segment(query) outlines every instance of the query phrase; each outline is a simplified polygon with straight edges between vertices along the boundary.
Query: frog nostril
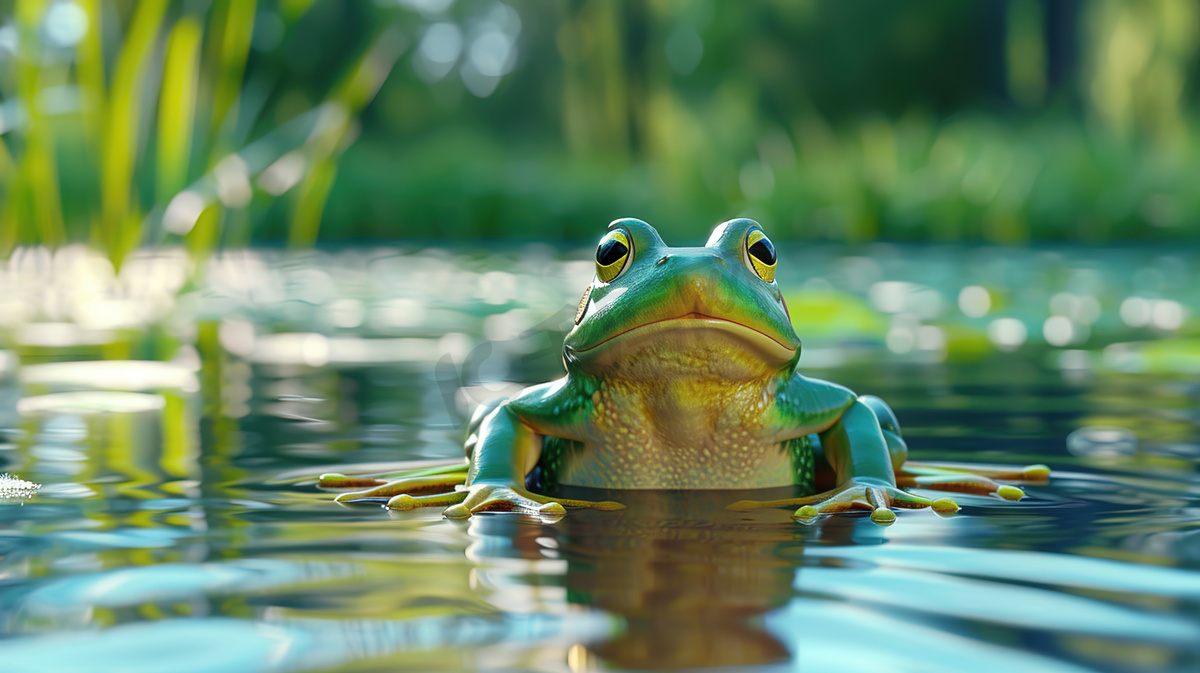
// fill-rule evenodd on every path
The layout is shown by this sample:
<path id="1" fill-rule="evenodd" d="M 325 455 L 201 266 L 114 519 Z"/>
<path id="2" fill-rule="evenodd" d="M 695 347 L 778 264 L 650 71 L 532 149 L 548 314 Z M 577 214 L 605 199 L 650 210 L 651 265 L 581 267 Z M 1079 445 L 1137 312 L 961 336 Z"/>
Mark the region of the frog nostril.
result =
<path id="1" fill-rule="evenodd" d="M 670 255 L 665 255 L 656 262 L 656 266 L 660 266 L 666 263 L 670 257 Z"/>

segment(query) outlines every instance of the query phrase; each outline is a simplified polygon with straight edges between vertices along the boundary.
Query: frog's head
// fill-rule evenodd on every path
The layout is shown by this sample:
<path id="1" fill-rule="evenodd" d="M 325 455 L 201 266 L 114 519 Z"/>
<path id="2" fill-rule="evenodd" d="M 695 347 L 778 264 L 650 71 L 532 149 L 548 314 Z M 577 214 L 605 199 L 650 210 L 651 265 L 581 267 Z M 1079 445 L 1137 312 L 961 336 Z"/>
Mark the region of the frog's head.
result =
<path id="1" fill-rule="evenodd" d="M 610 224 L 596 251 L 596 276 L 582 297 L 573 328 L 564 341 L 564 360 L 569 370 L 644 378 L 694 375 L 743 380 L 793 370 L 800 354 L 800 341 L 793 328 L 784 300 L 774 280 L 777 259 L 774 246 L 756 221 L 735 218 L 716 227 L 704 248 L 674 248 L 666 246 L 653 227 L 637 219 L 620 219 Z"/>

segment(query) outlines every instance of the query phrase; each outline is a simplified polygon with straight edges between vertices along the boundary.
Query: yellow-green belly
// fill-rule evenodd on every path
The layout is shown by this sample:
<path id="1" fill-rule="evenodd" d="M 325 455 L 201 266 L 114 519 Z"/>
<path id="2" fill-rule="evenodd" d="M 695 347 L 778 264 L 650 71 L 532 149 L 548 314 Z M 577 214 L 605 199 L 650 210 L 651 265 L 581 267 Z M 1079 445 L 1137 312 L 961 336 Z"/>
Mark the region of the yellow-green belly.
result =
<path id="1" fill-rule="evenodd" d="M 566 452 L 556 466 L 556 480 L 559 484 L 618 489 L 745 489 L 787 486 L 797 483 L 795 464 L 786 445 L 763 431 L 769 396 L 763 384 L 734 385 L 701 377 L 667 382 L 621 381 L 606 383 L 592 396 L 593 410 L 591 421 L 594 439 Z"/>

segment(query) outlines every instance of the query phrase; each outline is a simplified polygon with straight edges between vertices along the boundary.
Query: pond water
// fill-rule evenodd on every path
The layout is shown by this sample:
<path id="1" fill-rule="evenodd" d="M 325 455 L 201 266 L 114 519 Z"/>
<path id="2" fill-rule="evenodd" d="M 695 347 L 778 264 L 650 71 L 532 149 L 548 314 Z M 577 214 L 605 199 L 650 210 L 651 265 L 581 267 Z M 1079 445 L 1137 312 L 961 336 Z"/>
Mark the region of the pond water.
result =
<path id="1" fill-rule="evenodd" d="M 614 493 L 629 508 L 619 512 L 575 511 L 556 523 L 499 513 L 450 522 L 437 511 L 399 512 L 337 505 L 314 484 L 318 473 L 459 456 L 463 419 L 475 403 L 559 373 L 559 344 L 590 273 L 588 250 L 349 250 L 292 257 L 269 251 L 227 254 L 209 263 L 203 284 L 186 283 L 186 260 L 178 253 L 144 254 L 117 274 L 88 255 L 24 251 L 8 262 L 3 277 L 6 351 L 0 351 L 0 469 L 44 485 L 38 495 L 0 503 L 0 661 L 5 671 L 649 670 L 723 666 L 736 670 L 1057 671 L 1182 671 L 1200 668 L 1200 352 L 1196 339 L 1197 260 L 1194 254 L 1165 250 L 1002 250 L 880 247 L 781 250 L 781 281 L 804 343 L 803 371 L 891 402 L 916 459 L 1050 465 L 1052 481 L 1029 487 L 1023 502 L 960 495 L 959 516 L 907 510 L 887 529 L 856 515 L 797 525 L 788 510 L 726 511 L 744 493 Z"/>

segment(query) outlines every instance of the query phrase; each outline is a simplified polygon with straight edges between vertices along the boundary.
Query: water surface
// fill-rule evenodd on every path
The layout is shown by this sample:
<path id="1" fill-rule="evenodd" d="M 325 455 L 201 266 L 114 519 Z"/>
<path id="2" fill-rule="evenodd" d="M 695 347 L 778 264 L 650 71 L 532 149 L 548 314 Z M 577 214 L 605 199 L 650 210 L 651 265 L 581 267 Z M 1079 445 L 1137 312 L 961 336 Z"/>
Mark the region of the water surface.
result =
<path id="1" fill-rule="evenodd" d="M 961 515 L 944 519 L 929 511 L 904 511 L 889 529 L 851 515 L 798 526 L 785 510 L 730 512 L 723 507 L 746 493 L 612 493 L 629 507 L 621 512 L 574 511 L 557 523 L 503 514 L 449 522 L 436 511 L 401 512 L 335 505 L 312 478 L 329 468 L 459 456 L 463 415 L 479 400 L 558 375 L 558 347 L 588 273 L 587 254 L 536 247 L 479 254 L 439 251 L 352 251 L 290 259 L 264 252 L 216 260 L 201 291 L 188 292 L 141 330 L 112 329 L 97 341 L 45 342 L 45 328 L 13 327 L 0 383 L 0 469 L 45 485 L 38 497 L 0 505 L 0 660 L 7 671 L 589 670 L 725 666 L 748 670 L 886 670 L 1187 671 L 1200 667 L 1200 389 L 1195 380 L 1194 259 L 1170 251 L 796 250 L 782 279 L 805 346 L 804 372 L 886 398 L 895 408 L 915 459 L 1050 464 L 1054 478 L 1019 502 L 960 495 Z M 113 356 L 121 360 L 157 357 L 170 365 L 108 370 L 44 365 Z M 34 305 L 41 291 L 24 285 L 17 297 Z M 989 307 L 979 310 L 971 287 L 985 288 Z"/>

